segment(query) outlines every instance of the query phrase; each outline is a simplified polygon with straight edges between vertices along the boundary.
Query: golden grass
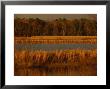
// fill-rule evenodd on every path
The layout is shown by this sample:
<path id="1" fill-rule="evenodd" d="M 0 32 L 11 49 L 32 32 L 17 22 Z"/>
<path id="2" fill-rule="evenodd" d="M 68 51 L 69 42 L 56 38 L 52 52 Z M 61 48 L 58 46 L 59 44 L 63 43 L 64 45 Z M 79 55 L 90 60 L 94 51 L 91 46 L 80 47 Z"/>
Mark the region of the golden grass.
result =
<path id="1" fill-rule="evenodd" d="M 28 51 L 24 50 L 20 51 L 15 50 L 14 60 L 15 66 L 15 67 L 20 66 L 27 66 L 25 67 L 34 66 L 40 66 L 44 65 L 48 66 L 59 65 L 78 65 L 80 64 L 81 65 L 94 64 L 98 63 L 96 61 L 97 58 L 96 53 L 96 49 L 92 50 L 84 50 L 79 49 L 75 50 L 64 50 L 48 51 L 41 51 L 43 50 L 35 51 Z"/>
<path id="2" fill-rule="evenodd" d="M 56 75 L 61 76 L 59 75 L 63 76 L 67 75 L 76 76 L 80 75 L 81 76 L 96 76 L 97 74 L 97 54 L 96 49 L 90 50 L 77 49 L 75 50 L 63 50 L 47 51 L 38 50 L 36 51 L 28 51 L 24 50 L 20 51 L 15 50 L 14 60 L 14 64 L 15 72 L 14 70 L 15 77 L 17 74 L 17 76 L 21 75 L 22 76 L 49 76 L 47 75 L 53 76 L 51 75 L 58 76 Z M 45 67 L 48 69 L 41 68 L 37 68 L 40 67 Z M 34 69 L 32 68 L 35 67 Z"/>
<path id="3" fill-rule="evenodd" d="M 96 41 L 97 37 L 95 36 L 34 36 L 32 37 L 15 37 L 14 40 L 15 44 L 20 43 L 20 44 L 25 43 L 40 44 L 40 43 L 43 44 L 41 43 L 48 44 L 57 44 L 64 43 L 62 44 L 67 43 L 78 43 L 78 44 L 80 43 L 84 43 L 88 44 L 86 43 L 91 44 L 96 44 Z"/>

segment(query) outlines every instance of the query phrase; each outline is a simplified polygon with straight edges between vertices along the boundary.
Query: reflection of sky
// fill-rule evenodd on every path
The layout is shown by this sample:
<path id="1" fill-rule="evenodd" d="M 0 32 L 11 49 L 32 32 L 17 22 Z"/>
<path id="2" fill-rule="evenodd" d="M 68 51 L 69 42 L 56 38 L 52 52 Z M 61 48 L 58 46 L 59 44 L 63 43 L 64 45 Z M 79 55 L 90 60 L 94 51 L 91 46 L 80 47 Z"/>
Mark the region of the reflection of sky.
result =
<path id="1" fill-rule="evenodd" d="M 91 19 L 95 19 L 96 20 L 97 19 L 97 15 L 95 14 L 15 14 L 15 19 L 17 17 L 22 18 L 26 17 L 24 18 L 38 18 L 44 20 L 54 20 L 60 18 L 74 19 L 87 18 Z"/>

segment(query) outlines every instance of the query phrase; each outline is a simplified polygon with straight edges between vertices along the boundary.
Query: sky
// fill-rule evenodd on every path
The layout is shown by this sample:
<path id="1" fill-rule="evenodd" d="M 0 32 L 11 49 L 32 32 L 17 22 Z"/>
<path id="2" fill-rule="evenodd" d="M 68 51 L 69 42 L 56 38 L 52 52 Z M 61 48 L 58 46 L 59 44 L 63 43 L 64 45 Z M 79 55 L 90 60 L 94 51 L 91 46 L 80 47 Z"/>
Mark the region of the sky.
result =
<path id="1" fill-rule="evenodd" d="M 71 19 L 69 20 L 74 19 L 87 18 L 96 20 L 97 18 L 97 14 L 16 14 L 15 13 L 14 18 L 18 17 L 19 18 L 38 18 L 44 20 L 54 20 L 60 18 L 62 18 Z"/>

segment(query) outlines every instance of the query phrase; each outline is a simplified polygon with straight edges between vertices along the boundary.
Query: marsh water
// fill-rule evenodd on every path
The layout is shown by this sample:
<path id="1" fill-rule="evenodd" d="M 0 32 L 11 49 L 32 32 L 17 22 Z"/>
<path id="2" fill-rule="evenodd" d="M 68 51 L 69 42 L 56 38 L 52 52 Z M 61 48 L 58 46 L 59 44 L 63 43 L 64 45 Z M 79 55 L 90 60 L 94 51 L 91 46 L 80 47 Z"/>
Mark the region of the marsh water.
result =
<path id="1" fill-rule="evenodd" d="M 72 49 L 87 49 L 85 50 L 90 49 L 96 49 L 97 45 L 95 44 L 16 44 L 15 47 L 16 50 L 44 50 L 48 51 L 55 50 L 59 50 Z"/>
<path id="2" fill-rule="evenodd" d="M 69 67 L 71 66 L 63 66 L 59 67 L 53 67 L 47 68 L 49 67 L 35 68 L 21 68 L 15 69 L 15 73 L 14 71 L 16 77 L 17 76 L 87 76 L 85 75 L 90 76 L 96 76 L 97 75 L 96 68 L 97 67 L 91 66 L 87 66 L 89 67 L 85 69 L 81 69 L 80 66 L 72 67 L 74 66 Z"/>

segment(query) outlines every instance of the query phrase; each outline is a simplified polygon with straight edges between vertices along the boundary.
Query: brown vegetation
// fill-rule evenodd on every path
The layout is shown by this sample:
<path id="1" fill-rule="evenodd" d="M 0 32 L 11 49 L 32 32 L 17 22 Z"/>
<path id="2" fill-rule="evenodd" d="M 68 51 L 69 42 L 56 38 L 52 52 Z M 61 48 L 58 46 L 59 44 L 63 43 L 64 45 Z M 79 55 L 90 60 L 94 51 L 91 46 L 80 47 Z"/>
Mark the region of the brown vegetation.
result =
<path id="1" fill-rule="evenodd" d="M 64 50 L 48 51 L 41 51 L 43 50 L 35 51 L 25 51 L 27 50 L 17 51 L 15 49 L 15 56 L 14 58 L 15 68 L 22 68 L 37 67 L 48 67 L 49 69 L 53 68 L 56 69 L 58 67 L 65 67 L 65 66 L 71 69 L 72 68 L 77 69 L 77 67 L 80 72 L 84 72 L 84 69 L 85 70 L 90 68 L 89 72 L 91 72 L 91 74 L 93 70 L 93 73 L 95 73 L 96 76 L 97 64 L 97 62 L 96 49 L 92 50 L 84 50 L 78 49 L 76 50 Z M 83 73 L 81 74 L 84 75 Z M 92 69 L 92 71 L 90 70 Z M 86 73 L 86 70 L 85 72 Z"/>
<path id="2" fill-rule="evenodd" d="M 14 54 L 14 74 L 17 75 L 39 75 L 65 75 L 90 75 L 97 75 L 97 53 L 96 49 L 87 50 L 81 49 L 77 49 L 69 50 L 71 49 L 62 50 L 48 51 L 38 50 L 32 51 L 28 51 L 28 49 L 24 50 L 16 50 L 16 48 L 15 47 Z M 40 20 L 42 19 L 36 18 L 37 19 L 31 18 L 15 18 L 14 21 L 14 44 L 96 44 L 97 42 L 97 36 L 96 38 L 97 32 L 97 21 L 95 20 L 91 20 L 83 18 L 79 19 L 69 20 L 65 18 L 60 18 L 50 21 Z M 46 68 L 45 70 L 43 69 Z"/>
<path id="3" fill-rule="evenodd" d="M 95 20 L 83 18 L 79 19 L 75 19 L 69 20 L 65 18 L 57 18 L 54 20 L 50 21 L 46 20 L 42 20 L 38 18 L 15 18 L 14 21 L 14 35 L 17 37 L 22 37 L 20 36 L 24 37 L 39 36 L 96 36 L 97 34 L 97 21 Z"/>
<path id="4" fill-rule="evenodd" d="M 38 44 L 42 43 L 47 44 L 55 44 L 70 43 L 75 43 L 80 44 L 81 43 L 92 44 L 96 44 L 96 38 L 97 40 L 96 36 L 34 36 L 32 37 L 17 37 L 13 38 L 15 39 L 15 44 L 20 43 L 20 44 L 24 43 L 28 43 L 32 44 L 30 43 L 34 44 Z"/>

